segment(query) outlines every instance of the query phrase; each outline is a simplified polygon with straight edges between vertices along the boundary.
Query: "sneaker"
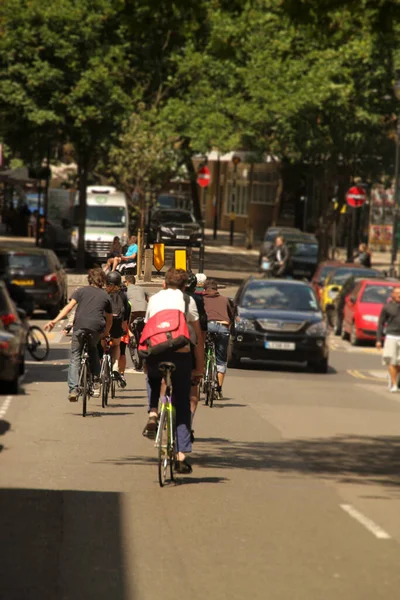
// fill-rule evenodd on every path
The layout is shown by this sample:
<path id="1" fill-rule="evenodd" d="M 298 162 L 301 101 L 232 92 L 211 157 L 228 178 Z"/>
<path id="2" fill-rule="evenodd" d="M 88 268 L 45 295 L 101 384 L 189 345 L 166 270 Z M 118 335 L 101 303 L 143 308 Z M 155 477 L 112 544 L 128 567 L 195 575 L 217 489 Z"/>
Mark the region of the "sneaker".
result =
<path id="1" fill-rule="evenodd" d="M 93 382 L 93 397 L 97 398 L 100 397 L 100 390 L 101 386 L 99 378 L 95 378 Z"/>
<path id="2" fill-rule="evenodd" d="M 120 380 L 120 384 L 121 388 L 125 388 L 127 385 L 127 383 L 124 374 L 121 374 L 120 372 L 119 376 Z"/>
<path id="3" fill-rule="evenodd" d="M 389 390 L 391 393 L 395 393 L 399 392 L 399 388 L 396 386 L 391 386 Z"/>
<path id="4" fill-rule="evenodd" d="M 69 395 L 68 396 L 68 400 L 71 402 L 77 402 L 78 400 L 78 390 L 75 389 L 75 390 L 70 391 Z"/>
<path id="5" fill-rule="evenodd" d="M 118 362 L 116 360 L 112 368 L 112 374 L 115 380 L 116 379 L 119 383 L 121 380 L 121 376 L 119 371 Z"/>
<path id="6" fill-rule="evenodd" d="M 190 463 L 186 459 L 182 461 L 178 460 L 175 461 L 174 468 L 177 473 L 184 474 L 188 474 L 192 473 L 192 467 Z"/>
<path id="7" fill-rule="evenodd" d="M 222 388 L 219 386 L 217 386 L 216 395 L 217 395 L 217 399 L 222 400 L 223 398 Z"/>

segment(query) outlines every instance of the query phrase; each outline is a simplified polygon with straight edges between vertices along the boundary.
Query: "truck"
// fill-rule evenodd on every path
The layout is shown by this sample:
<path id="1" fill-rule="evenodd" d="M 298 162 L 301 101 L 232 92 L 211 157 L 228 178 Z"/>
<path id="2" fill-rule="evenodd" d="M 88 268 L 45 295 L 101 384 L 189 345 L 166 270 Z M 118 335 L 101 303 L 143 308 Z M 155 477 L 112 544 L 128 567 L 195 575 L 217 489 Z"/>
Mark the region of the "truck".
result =
<path id="1" fill-rule="evenodd" d="M 119 237 L 122 245 L 127 244 L 129 233 L 129 213 L 127 200 L 125 194 L 110 186 L 92 186 L 87 188 L 86 214 L 85 233 L 85 249 L 88 254 L 98 262 L 105 261 L 110 251 L 111 244 L 115 236 Z M 74 225 L 72 229 L 71 241 L 72 251 L 75 255 L 78 245 L 78 213 L 79 197 L 77 193 L 75 197 L 74 216 Z"/>

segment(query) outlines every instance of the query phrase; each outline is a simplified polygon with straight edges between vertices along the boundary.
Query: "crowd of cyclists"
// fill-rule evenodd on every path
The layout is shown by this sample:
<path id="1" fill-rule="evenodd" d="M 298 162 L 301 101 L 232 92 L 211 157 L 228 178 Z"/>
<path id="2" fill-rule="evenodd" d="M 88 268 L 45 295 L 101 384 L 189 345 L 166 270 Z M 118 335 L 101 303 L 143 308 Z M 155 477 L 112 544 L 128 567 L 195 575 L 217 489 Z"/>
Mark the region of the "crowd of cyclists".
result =
<path id="1" fill-rule="evenodd" d="M 170 268 L 166 273 L 162 289 L 149 298 L 142 287 L 137 285 L 135 275 L 127 269 L 123 278 L 111 262 L 106 272 L 101 268 L 91 269 L 88 274 L 88 285 L 75 290 L 69 302 L 54 319 L 46 323 L 45 330 L 50 331 L 74 310 L 70 365 L 68 372 L 69 402 L 77 402 L 79 395 L 79 373 L 82 348 L 85 339 L 88 343 L 90 368 L 93 379 L 93 397 L 100 397 L 100 366 L 104 345 L 111 341 L 112 375 L 118 382 L 121 388 L 125 388 L 126 350 L 132 336 L 138 348 L 143 327 L 151 328 L 151 322 L 155 323 L 156 328 L 166 327 L 165 316 L 177 311 L 185 322 L 191 335 L 176 344 L 172 343 L 158 352 L 149 351 L 143 366 L 146 377 L 148 396 L 148 417 L 143 432 L 144 436 L 154 440 L 158 425 L 158 410 L 160 397 L 163 393 L 163 375 L 159 368 L 161 363 L 170 362 L 175 366 L 172 375 L 173 396 L 176 418 L 176 458 L 174 466 L 176 472 L 188 474 L 193 469 L 186 455 L 191 452 L 194 439 L 193 421 L 199 401 L 201 383 L 204 373 L 204 354 L 207 332 L 212 333 L 215 346 L 217 373 L 217 397 L 223 398 L 222 388 L 226 371 L 229 331 L 233 316 L 230 300 L 219 293 L 217 282 L 209 279 L 202 273 L 196 275 L 181 269 Z"/>

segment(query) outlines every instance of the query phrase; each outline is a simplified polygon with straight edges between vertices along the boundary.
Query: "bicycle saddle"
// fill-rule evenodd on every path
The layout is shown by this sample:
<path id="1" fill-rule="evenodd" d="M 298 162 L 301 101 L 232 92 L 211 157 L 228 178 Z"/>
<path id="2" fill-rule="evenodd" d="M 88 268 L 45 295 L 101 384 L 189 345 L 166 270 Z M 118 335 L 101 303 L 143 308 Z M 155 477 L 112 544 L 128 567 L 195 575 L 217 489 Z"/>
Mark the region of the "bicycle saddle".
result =
<path id="1" fill-rule="evenodd" d="M 176 367 L 174 363 L 168 362 L 161 362 L 159 366 L 159 370 L 162 372 L 171 371 L 171 372 L 175 371 Z"/>

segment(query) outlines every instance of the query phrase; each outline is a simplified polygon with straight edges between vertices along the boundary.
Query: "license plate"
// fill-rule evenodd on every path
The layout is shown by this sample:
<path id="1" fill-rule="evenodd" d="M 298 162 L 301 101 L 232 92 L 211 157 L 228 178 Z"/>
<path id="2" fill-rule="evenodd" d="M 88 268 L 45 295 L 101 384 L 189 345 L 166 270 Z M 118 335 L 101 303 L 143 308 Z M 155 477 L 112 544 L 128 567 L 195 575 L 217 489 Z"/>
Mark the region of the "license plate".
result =
<path id="1" fill-rule="evenodd" d="M 295 343 L 287 342 L 281 342 L 265 341 L 265 347 L 266 349 L 279 350 L 285 350 L 294 351 L 295 349 Z"/>
<path id="2" fill-rule="evenodd" d="M 12 280 L 12 283 L 16 285 L 23 286 L 33 286 L 34 284 L 34 280 Z"/>
<path id="3" fill-rule="evenodd" d="M 187 240 L 190 239 L 190 236 L 182 235 L 177 235 L 176 238 L 177 239 Z"/>
<path id="4" fill-rule="evenodd" d="M 266 270 L 270 268 L 270 262 L 266 261 L 263 261 L 262 264 L 262 268 Z"/>

